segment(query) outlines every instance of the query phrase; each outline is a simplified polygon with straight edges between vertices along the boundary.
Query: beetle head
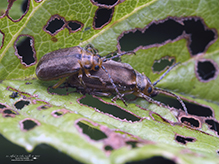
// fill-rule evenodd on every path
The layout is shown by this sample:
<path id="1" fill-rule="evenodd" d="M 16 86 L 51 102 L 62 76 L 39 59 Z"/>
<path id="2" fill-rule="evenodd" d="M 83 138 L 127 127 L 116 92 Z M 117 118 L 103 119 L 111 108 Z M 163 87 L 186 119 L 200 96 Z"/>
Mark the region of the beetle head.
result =
<path id="1" fill-rule="evenodd" d="M 156 91 L 154 87 L 149 78 L 144 75 L 146 81 L 144 90 L 142 92 L 146 95 L 152 97 L 156 96 L 159 92 Z"/>
<path id="2" fill-rule="evenodd" d="M 151 96 L 155 96 L 158 94 L 156 93 L 158 92 L 154 91 L 154 87 L 149 78 L 147 77 L 142 73 L 142 74 L 136 71 L 135 74 L 136 72 L 136 84 L 138 92 L 140 92 L 148 96 L 153 97 Z"/>

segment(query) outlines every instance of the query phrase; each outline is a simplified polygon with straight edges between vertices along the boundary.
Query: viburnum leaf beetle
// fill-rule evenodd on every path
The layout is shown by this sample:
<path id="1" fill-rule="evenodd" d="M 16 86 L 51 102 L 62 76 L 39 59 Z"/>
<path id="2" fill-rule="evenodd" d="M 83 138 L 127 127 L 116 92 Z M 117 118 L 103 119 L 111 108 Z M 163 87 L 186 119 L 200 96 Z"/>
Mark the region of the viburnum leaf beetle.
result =
<path id="1" fill-rule="evenodd" d="M 82 79 L 84 73 L 88 78 L 90 78 L 95 79 L 99 81 L 104 85 L 105 85 L 105 81 L 100 76 L 92 75 L 91 76 L 90 71 L 97 71 L 101 68 L 109 78 L 111 83 L 115 88 L 115 89 L 117 93 L 121 98 L 121 95 L 113 82 L 112 78 L 108 72 L 102 64 L 102 63 L 115 58 L 122 56 L 126 54 L 134 54 L 134 52 L 127 52 L 120 54 L 118 54 L 114 56 L 109 58 L 105 57 L 102 57 L 97 54 L 97 50 L 93 48 L 91 44 L 87 45 L 85 49 L 81 47 L 77 46 L 74 47 L 61 49 L 48 53 L 41 58 L 38 63 L 36 70 L 36 74 L 39 79 L 47 81 L 62 78 L 59 82 L 54 85 L 53 88 L 56 88 L 64 82 L 66 81 L 66 78 L 72 75 L 77 74 L 77 76 L 81 84 L 85 87 L 85 84 Z"/>
<path id="2" fill-rule="evenodd" d="M 151 98 L 151 97 L 155 96 L 159 93 L 161 93 L 172 96 L 177 98 L 177 99 L 181 104 L 187 116 L 187 109 L 184 103 L 180 97 L 171 92 L 155 87 L 155 86 L 171 69 L 175 67 L 178 63 L 175 64 L 168 69 L 157 81 L 152 84 L 149 78 L 142 73 L 142 74 L 132 68 L 129 64 L 125 63 L 118 62 L 110 60 L 103 63 L 103 65 L 109 73 L 111 77 L 107 76 L 103 70 L 95 71 L 97 72 L 91 71 L 92 76 L 100 77 L 107 84 L 103 86 L 100 82 L 95 79 L 88 78 L 84 76 L 83 80 L 86 85 L 86 88 L 82 86 L 78 80 L 77 75 L 74 75 L 68 78 L 67 83 L 69 85 L 76 88 L 79 91 L 83 93 L 87 93 L 95 95 L 104 96 L 109 96 L 114 93 L 116 88 L 117 88 L 119 92 L 122 96 L 117 95 L 111 100 L 114 101 L 119 97 L 124 102 L 126 101 L 122 98 L 126 95 L 133 94 L 138 97 L 142 97 L 149 102 L 156 104 L 160 106 L 167 107 L 166 105 L 162 103 Z M 111 80 L 112 79 L 115 86 L 112 85 Z"/>

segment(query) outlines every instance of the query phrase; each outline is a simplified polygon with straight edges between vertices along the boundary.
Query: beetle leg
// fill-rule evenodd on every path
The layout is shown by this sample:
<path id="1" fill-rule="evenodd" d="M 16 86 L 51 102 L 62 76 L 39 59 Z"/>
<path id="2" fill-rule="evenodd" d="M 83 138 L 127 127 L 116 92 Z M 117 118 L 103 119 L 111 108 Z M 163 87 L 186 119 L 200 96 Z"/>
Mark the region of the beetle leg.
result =
<path id="1" fill-rule="evenodd" d="M 89 92 L 89 94 L 99 96 L 103 96 L 108 97 L 112 95 L 111 93 L 103 92 L 91 91 L 93 92 Z M 120 99 L 124 101 L 123 102 L 127 107 L 127 105 L 124 100 L 122 97 L 125 95 L 124 94 L 120 95 L 122 96 L 121 99 L 118 94 L 117 96 L 116 96 L 111 99 L 112 102 L 114 102 L 118 99 L 116 98 L 120 98 Z"/>
<path id="2" fill-rule="evenodd" d="M 85 87 L 85 84 L 82 78 L 83 77 L 83 73 L 82 69 L 80 69 L 78 74 L 78 78 L 81 85 Z"/>
<path id="3" fill-rule="evenodd" d="M 112 77 L 111 76 L 108 72 L 104 66 L 101 66 L 103 70 L 107 73 L 111 83 L 115 90 L 120 99 L 122 100 L 126 107 L 127 105 L 124 99 L 122 97 L 125 95 L 121 95 L 121 94 L 118 90 L 118 89 L 113 81 Z"/>
<path id="4" fill-rule="evenodd" d="M 59 82 L 52 86 L 54 87 L 51 88 L 55 89 L 61 85 L 63 83 L 64 83 L 67 77 L 62 78 L 60 81 L 57 81 Z"/>
<path id="5" fill-rule="evenodd" d="M 123 98 L 124 94 L 119 94 L 121 95 L 118 95 L 112 98 L 111 100 L 112 102 L 116 102 L 117 98 L 118 98 L 123 101 L 124 105 L 127 106 L 127 105 L 124 99 Z"/>
<path id="6" fill-rule="evenodd" d="M 126 92 L 121 95 L 123 98 L 125 95 L 129 95 L 133 93 L 135 91 L 129 91 L 131 92 Z M 115 95 L 117 96 L 113 97 L 112 101 L 115 102 L 119 97 L 120 99 L 119 95 Z"/>

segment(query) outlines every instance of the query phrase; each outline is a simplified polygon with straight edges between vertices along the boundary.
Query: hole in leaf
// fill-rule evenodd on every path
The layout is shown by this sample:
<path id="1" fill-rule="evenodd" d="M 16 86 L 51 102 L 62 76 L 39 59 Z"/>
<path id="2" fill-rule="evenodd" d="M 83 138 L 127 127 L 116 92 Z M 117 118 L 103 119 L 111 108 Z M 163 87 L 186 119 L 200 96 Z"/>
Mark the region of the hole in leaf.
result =
<path id="1" fill-rule="evenodd" d="M 184 24 L 185 32 L 191 36 L 191 41 L 189 45 L 189 49 L 191 50 L 191 54 L 194 55 L 198 54 L 199 53 L 205 52 L 211 43 L 212 41 L 216 39 L 216 34 L 214 30 L 213 29 L 209 29 L 206 25 L 204 21 L 201 20 L 203 19 L 197 18 L 191 18 L 187 20 L 184 20 L 183 22 Z"/>
<path id="2" fill-rule="evenodd" d="M 5 114 L 15 114 L 15 112 L 11 109 L 4 109 L 3 112 Z"/>
<path id="3" fill-rule="evenodd" d="M 48 93 L 52 94 L 63 95 L 68 95 L 68 94 L 76 91 L 76 89 L 71 87 L 66 87 L 65 84 L 62 84 L 62 85 L 55 89 L 51 88 L 53 87 L 48 87 L 47 91 L 48 89 Z"/>
<path id="4" fill-rule="evenodd" d="M 147 27 L 147 29 L 137 29 L 137 31 L 133 30 L 134 31 L 126 32 L 119 40 L 119 41 L 121 48 L 122 51 L 132 51 L 138 47 L 141 46 L 147 46 L 157 44 L 161 44 L 168 40 L 173 40 L 177 38 L 178 36 L 182 35 L 183 28 L 182 25 L 171 19 L 164 21 L 160 22 L 154 22 Z"/>
<path id="5" fill-rule="evenodd" d="M 14 116 L 18 115 L 20 114 L 12 109 L 3 109 L 3 112 L 2 110 L 3 117 L 16 117 Z"/>
<path id="6" fill-rule="evenodd" d="M 17 39 L 15 43 L 15 55 L 20 59 L 22 64 L 27 67 L 28 66 L 34 65 L 36 62 L 36 58 L 35 54 L 36 54 L 34 47 L 34 42 L 32 37 L 28 35 L 20 35 Z"/>
<path id="7" fill-rule="evenodd" d="M 97 4 L 111 5 L 113 5 L 119 1 L 120 0 L 106 0 L 108 1 L 102 0 L 90 0 Z"/>
<path id="8" fill-rule="evenodd" d="M 23 0 L 23 2 L 21 8 L 24 14 L 26 12 L 28 5 L 28 0 Z"/>
<path id="9" fill-rule="evenodd" d="M 5 105 L 0 103 L 0 108 L 2 109 L 6 107 Z"/>
<path id="10" fill-rule="evenodd" d="M 103 148 L 107 151 L 110 151 L 114 150 L 113 147 L 112 147 L 108 145 L 107 145 Z"/>
<path id="11" fill-rule="evenodd" d="M 61 111 L 53 113 L 58 116 L 62 116 L 63 114 L 63 112 L 59 112 Z"/>
<path id="12" fill-rule="evenodd" d="M 219 122 L 212 119 L 207 119 L 204 121 L 208 124 L 210 129 L 216 132 L 217 135 L 219 135 Z"/>
<path id="13" fill-rule="evenodd" d="M 101 131 L 86 124 L 80 121 L 76 124 L 82 129 L 82 130 L 84 134 L 85 134 L 91 138 L 93 140 L 97 140 L 95 141 L 100 140 L 106 138 L 107 138 L 106 134 Z"/>
<path id="14" fill-rule="evenodd" d="M 188 44 L 188 48 L 191 54 L 192 55 L 196 55 L 199 53 L 205 52 L 210 45 L 216 40 L 216 31 L 213 29 L 209 29 L 201 18 L 195 17 L 184 17 L 180 18 L 174 17 L 170 17 L 164 20 L 154 21 L 149 24 L 149 25 L 142 29 L 136 28 L 138 29 L 133 29 L 129 31 L 126 31 L 120 35 L 119 39 L 119 43 L 118 47 L 121 47 L 120 51 L 136 51 L 141 48 L 145 48 L 144 49 L 152 47 L 159 46 L 163 45 L 167 43 L 176 41 L 180 39 L 187 39 Z"/>
<path id="15" fill-rule="evenodd" d="M 185 145 L 189 142 L 193 142 L 197 140 L 196 139 L 191 137 L 186 137 L 176 134 L 175 136 L 175 140 L 179 143 Z"/>
<path id="16" fill-rule="evenodd" d="M 53 15 L 47 23 L 47 25 L 45 25 L 43 29 L 44 29 L 44 31 L 49 33 L 51 35 L 55 35 L 60 31 L 64 29 L 65 23 L 65 19 L 62 17 L 58 15 Z"/>
<path id="17" fill-rule="evenodd" d="M 201 124 L 199 120 L 194 117 L 195 118 L 191 117 L 188 117 L 184 116 L 180 118 L 180 122 L 184 123 L 185 124 L 190 127 L 195 128 L 200 128 L 201 126 Z"/>
<path id="18" fill-rule="evenodd" d="M 206 106 L 200 106 L 202 105 L 186 102 L 185 103 L 186 107 L 187 105 L 188 112 L 189 114 L 198 116 L 209 117 L 213 117 L 213 112 L 211 108 Z"/>
<path id="19" fill-rule="evenodd" d="M 196 75 L 200 81 L 205 82 L 207 82 L 216 78 L 218 74 L 218 67 L 216 63 L 212 60 L 203 59 L 198 61 L 197 60 L 196 69 Z"/>
<path id="20" fill-rule="evenodd" d="M 4 41 L 4 34 L 0 29 L 0 50 L 2 48 Z"/>
<path id="21" fill-rule="evenodd" d="M 130 162 L 126 162 L 126 164 L 177 164 L 172 160 L 168 159 L 161 156 L 155 156 L 153 157 L 148 159 L 137 161 L 133 162 L 135 161 Z"/>
<path id="22" fill-rule="evenodd" d="M 51 114 L 52 116 L 57 118 L 60 117 L 69 112 L 68 110 L 64 109 L 60 109 L 58 110 L 54 110 Z"/>
<path id="23" fill-rule="evenodd" d="M 154 97 L 153 98 L 153 99 L 161 102 L 165 104 L 166 105 L 170 105 L 168 106 L 173 107 L 177 109 L 183 109 L 181 105 L 177 99 L 176 98 L 161 94 L 159 94 Z"/>
<path id="24" fill-rule="evenodd" d="M 125 143 L 129 145 L 133 148 L 136 148 L 137 147 L 137 143 L 139 142 L 136 141 L 128 141 Z"/>
<path id="25" fill-rule="evenodd" d="M 19 97 L 18 92 L 14 92 L 14 90 L 11 95 L 8 97 L 12 98 L 16 98 Z"/>
<path id="26" fill-rule="evenodd" d="M 206 106 L 201 106 L 201 105 L 188 102 L 184 101 L 185 104 L 187 108 L 189 114 L 198 116 L 209 117 L 213 117 L 213 112 L 211 108 Z M 165 104 L 170 106 L 171 107 L 175 107 L 173 108 L 180 109 L 178 108 L 182 109 L 182 107 L 178 100 L 175 98 L 160 94 L 152 98 L 159 101 Z"/>
<path id="27" fill-rule="evenodd" d="M 99 6 L 105 8 L 111 8 L 115 6 L 119 3 L 121 3 L 121 1 L 119 0 L 106 0 L 108 1 L 104 0 L 91 0 L 91 1 L 94 5 Z"/>
<path id="28" fill-rule="evenodd" d="M 28 105 L 31 103 L 28 101 L 21 100 L 17 102 L 13 105 L 19 110 L 20 110 L 27 105 Z"/>
<path id="29" fill-rule="evenodd" d="M 163 71 L 174 64 L 175 62 L 175 58 L 167 56 L 165 57 L 164 57 L 159 60 L 155 60 L 153 65 L 152 68 L 153 72 L 155 73 L 159 73 Z"/>
<path id="30" fill-rule="evenodd" d="M 70 33 L 73 33 L 79 31 L 83 26 L 84 25 L 80 22 L 76 21 L 68 21 L 67 26 L 68 29 Z"/>
<path id="31" fill-rule="evenodd" d="M 112 18 L 114 10 L 114 8 L 110 9 L 104 8 L 98 8 L 95 14 L 93 26 L 94 29 L 100 29 L 107 25 L 108 24 L 109 24 Z"/>
<path id="32" fill-rule="evenodd" d="M 127 112 L 116 106 L 109 104 L 104 103 L 98 99 L 93 97 L 94 96 L 89 95 L 85 95 L 87 96 L 83 98 L 80 100 L 80 104 L 81 103 L 85 105 L 87 105 L 94 108 L 94 109 L 98 109 L 100 111 L 104 113 L 107 113 L 123 120 L 123 119 L 127 119 L 126 120 L 134 122 L 135 121 L 139 121 L 141 120 L 137 117 Z"/>
<path id="33" fill-rule="evenodd" d="M 29 7 L 29 1 L 27 0 L 15 0 L 17 1 L 11 0 L 13 1 L 9 1 L 9 6 L 11 6 L 10 10 L 9 8 L 9 12 L 8 14 L 9 18 L 13 21 L 18 21 L 26 14 Z"/>
<path id="34" fill-rule="evenodd" d="M 28 119 L 25 119 L 20 122 L 21 128 L 22 129 L 25 131 L 28 131 L 34 128 L 39 125 L 41 124 L 32 119 L 26 118 Z"/>

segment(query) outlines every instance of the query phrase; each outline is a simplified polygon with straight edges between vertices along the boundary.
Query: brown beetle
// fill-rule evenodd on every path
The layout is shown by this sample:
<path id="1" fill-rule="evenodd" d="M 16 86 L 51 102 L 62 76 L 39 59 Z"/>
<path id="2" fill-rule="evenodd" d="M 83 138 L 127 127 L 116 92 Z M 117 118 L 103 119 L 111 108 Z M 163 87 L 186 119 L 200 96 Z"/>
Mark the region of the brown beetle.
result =
<path id="1" fill-rule="evenodd" d="M 36 70 L 36 74 L 39 79 L 47 81 L 62 78 L 59 82 L 54 85 L 53 88 L 56 88 L 63 83 L 66 79 L 68 77 L 72 75 L 77 74 L 80 83 L 85 87 L 85 84 L 82 79 L 84 72 L 87 77 L 99 80 L 103 85 L 105 85 L 105 81 L 103 80 L 101 76 L 92 75 L 91 76 L 90 71 L 98 71 L 101 67 L 102 69 L 109 78 L 117 93 L 120 97 L 121 99 L 121 95 L 113 82 L 113 81 L 104 66 L 102 66 L 102 63 L 129 53 L 135 53 L 133 52 L 127 52 L 120 54 L 118 54 L 114 56 L 109 58 L 105 57 L 102 57 L 97 54 L 97 50 L 93 48 L 91 44 L 87 45 L 85 49 L 81 47 L 77 46 L 74 47 L 61 49 L 48 53 L 41 58 L 38 63 Z"/>
<path id="2" fill-rule="evenodd" d="M 61 49 L 48 53 L 41 58 L 38 63 L 36 70 L 36 74 L 39 79 L 47 81 L 62 78 L 64 78 L 77 73 L 81 83 L 83 83 L 82 79 L 83 73 L 84 72 L 87 77 L 91 78 L 95 78 L 99 80 L 103 83 L 102 78 L 90 74 L 90 71 L 97 71 L 101 68 L 105 69 L 102 66 L 102 62 L 113 59 L 114 58 L 122 56 L 122 55 L 130 53 L 130 52 L 119 54 L 110 58 L 102 57 L 98 55 L 96 50 L 89 44 L 84 50 L 82 47 L 77 46 L 68 48 Z M 61 83 L 59 85 L 54 87 L 58 87 Z"/>
<path id="3" fill-rule="evenodd" d="M 111 100 L 114 101 L 118 98 L 119 98 L 125 102 L 123 98 L 123 96 L 131 94 L 133 94 L 138 97 L 142 97 L 143 98 L 149 102 L 166 107 L 168 107 L 162 103 L 151 98 L 151 97 L 156 95 L 159 93 L 161 93 L 172 96 L 177 98 L 177 99 L 181 104 L 186 114 L 188 114 L 186 106 L 180 98 L 180 97 L 168 91 L 155 87 L 156 84 L 174 67 L 178 64 L 179 63 L 177 63 L 169 68 L 157 81 L 152 84 L 149 78 L 133 69 L 129 64 L 125 63 L 118 62 L 112 60 L 105 62 L 104 61 L 103 65 L 109 73 L 110 77 L 106 75 L 106 74 L 103 70 L 95 71 L 97 72 L 91 71 L 91 75 L 102 78 L 102 80 L 107 84 L 102 86 L 101 82 L 95 79 L 88 78 L 84 76 L 83 78 L 82 78 L 86 86 L 86 88 L 82 86 L 78 80 L 77 75 L 74 75 L 70 77 L 67 81 L 68 84 L 73 87 L 77 88 L 78 91 L 81 91 L 85 93 L 102 96 L 110 96 L 117 88 L 119 92 L 123 94 L 121 96 L 117 95 Z M 113 83 L 110 81 L 113 80 Z"/>

